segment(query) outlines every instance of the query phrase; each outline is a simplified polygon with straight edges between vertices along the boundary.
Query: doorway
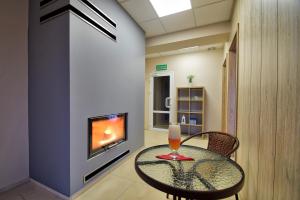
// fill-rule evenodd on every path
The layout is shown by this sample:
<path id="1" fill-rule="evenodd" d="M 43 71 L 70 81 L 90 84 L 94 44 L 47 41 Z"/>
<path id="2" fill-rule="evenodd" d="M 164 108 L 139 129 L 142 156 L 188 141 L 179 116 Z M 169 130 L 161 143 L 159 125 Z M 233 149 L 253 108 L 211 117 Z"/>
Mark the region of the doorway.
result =
<path id="1" fill-rule="evenodd" d="M 226 132 L 232 135 L 236 135 L 237 123 L 237 107 L 238 101 L 237 97 L 238 87 L 238 37 L 238 31 L 237 31 L 231 43 L 229 48 L 229 52 L 226 56 L 225 61 L 223 65 L 223 70 L 222 91 L 223 89 L 222 96 L 222 131 Z"/>
<path id="2" fill-rule="evenodd" d="M 149 118 L 150 126 L 149 124 L 150 129 L 154 130 L 165 131 L 168 129 L 169 125 L 172 121 L 172 104 L 173 90 L 172 92 L 173 84 L 173 73 L 171 72 L 163 72 L 165 73 L 159 72 L 161 73 L 156 73 L 152 74 L 150 81 L 150 114 Z"/>

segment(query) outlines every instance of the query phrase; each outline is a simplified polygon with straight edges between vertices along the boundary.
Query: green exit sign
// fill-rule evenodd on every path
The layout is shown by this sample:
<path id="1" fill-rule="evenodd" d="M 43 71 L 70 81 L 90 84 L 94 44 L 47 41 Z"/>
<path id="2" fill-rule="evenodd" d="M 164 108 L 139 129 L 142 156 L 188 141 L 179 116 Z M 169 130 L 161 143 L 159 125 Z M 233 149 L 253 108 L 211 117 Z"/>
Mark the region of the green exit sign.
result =
<path id="1" fill-rule="evenodd" d="M 156 65 L 156 71 L 160 71 L 167 70 L 167 64 L 160 64 Z"/>

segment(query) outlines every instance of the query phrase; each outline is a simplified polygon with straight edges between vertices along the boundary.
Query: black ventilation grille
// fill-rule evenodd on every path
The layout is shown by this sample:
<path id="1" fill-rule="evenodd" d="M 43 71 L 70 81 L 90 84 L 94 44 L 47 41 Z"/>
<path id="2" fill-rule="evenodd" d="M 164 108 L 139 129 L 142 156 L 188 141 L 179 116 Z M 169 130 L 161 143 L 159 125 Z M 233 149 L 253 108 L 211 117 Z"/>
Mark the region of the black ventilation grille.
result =
<path id="1" fill-rule="evenodd" d="M 66 12 L 71 11 L 75 14 L 81 19 L 102 33 L 114 41 L 118 40 L 117 39 L 116 35 L 111 32 L 89 16 L 84 13 L 76 8 L 70 4 L 68 4 L 51 12 L 40 17 L 40 23 L 44 23 L 49 20 L 56 17 L 66 13 Z M 105 14 L 98 8 L 93 4 L 87 0 L 80 0 L 80 3 L 81 2 L 93 11 L 99 16 L 106 22 L 115 28 L 116 28 L 116 23 Z M 40 2 L 40 5 L 41 9 L 57 1 L 58 0 L 44 0 Z"/>
<path id="2" fill-rule="evenodd" d="M 89 174 L 88 173 L 85 177 L 84 175 L 84 183 L 88 182 L 88 181 L 94 177 L 102 171 L 109 167 L 111 165 L 119 160 L 125 156 L 131 151 L 129 150 L 128 150 L 124 152 L 118 156 L 114 158 L 114 159 L 103 165 Z"/>
<path id="3" fill-rule="evenodd" d="M 79 0 L 84 4 L 90 9 L 93 11 L 109 24 L 114 27 L 116 28 L 116 23 L 110 18 L 102 11 L 88 0 Z M 51 3 L 53 3 L 58 0 L 42 0 L 40 3 L 40 7 L 44 7 L 50 4 Z"/>

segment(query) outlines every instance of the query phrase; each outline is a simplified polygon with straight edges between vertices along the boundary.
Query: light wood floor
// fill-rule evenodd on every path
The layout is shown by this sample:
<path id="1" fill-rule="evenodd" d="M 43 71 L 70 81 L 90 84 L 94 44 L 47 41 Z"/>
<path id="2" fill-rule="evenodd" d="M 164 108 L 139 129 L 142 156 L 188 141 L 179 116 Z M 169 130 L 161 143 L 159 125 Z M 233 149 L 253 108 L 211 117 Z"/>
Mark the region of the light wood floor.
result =
<path id="1" fill-rule="evenodd" d="M 134 169 L 134 158 L 137 153 L 144 148 L 155 145 L 167 143 L 167 133 L 150 131 L 145 131 L 145 146 L 132 154 L 110 170 L 106 175 L 102 177 L 93 185 L 78 196 L 75 200 L 166 200 L 166 194 L 153 188 L 141 180 L 136 173 Z M 60 200 L 62 199 L 33 183 L 29 182 L 4 193 L 0 194 L 0 200 Z M 187 144 L 197 145 L 206 147 L 207 143 L 207 140 L 193 139 Z"/>

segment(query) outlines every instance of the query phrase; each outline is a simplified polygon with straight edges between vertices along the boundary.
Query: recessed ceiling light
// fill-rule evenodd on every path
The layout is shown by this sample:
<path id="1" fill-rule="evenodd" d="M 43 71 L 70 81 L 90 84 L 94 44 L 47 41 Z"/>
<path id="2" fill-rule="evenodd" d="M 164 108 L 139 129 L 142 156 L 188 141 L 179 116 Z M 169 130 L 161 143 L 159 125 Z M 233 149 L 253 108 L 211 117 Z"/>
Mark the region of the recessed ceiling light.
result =
<path id="1" fill-rule="evenodd" d="M 155 10 L 159 17 L 161 17 L 169 15 L 183 11 L 187 10 L 192 8 L 190 0 L 150 0 Z"/>

